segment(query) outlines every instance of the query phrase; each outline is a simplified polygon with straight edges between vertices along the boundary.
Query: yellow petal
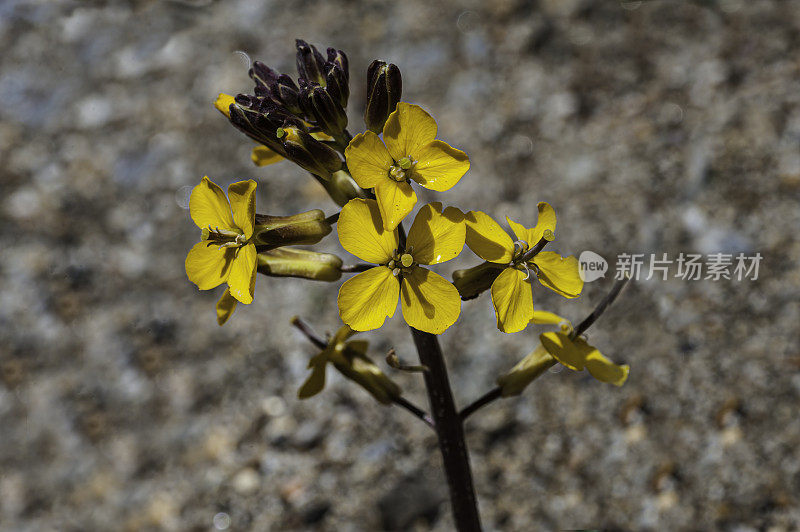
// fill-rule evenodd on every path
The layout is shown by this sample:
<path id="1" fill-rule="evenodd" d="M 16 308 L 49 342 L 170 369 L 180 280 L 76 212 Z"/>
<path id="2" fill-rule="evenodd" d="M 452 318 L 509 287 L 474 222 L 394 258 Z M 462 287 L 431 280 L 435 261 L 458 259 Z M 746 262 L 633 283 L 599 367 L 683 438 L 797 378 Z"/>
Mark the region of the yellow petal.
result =
<path id="1" fill-rule="evenodd" d="M 327 141 L 334 140 L 332 136 L 322 131 L 316 131 L 310 133 L 313 138 L 317 140 L 323 141 Z"/>
<path id="2" fill-rule="evenodd" d="M 230 105 L 235 104 L 235 99 L 230 95 L 224 93 L 220 93 L 214 103 L 215 108 L 227 117 L 230 118 Z"/>
<path id="3" fill-rule="evenodd" d="M 398 182 L 387 179 L 377 184 L 374 190 L 380 210 L 380 214 L 383 221 L 383 226 L 386 231 L 393 231 L 411 211 L 416 203 L 417 197 L 410 184 L 406 182 Z"/>
<path id="4" fill-rule="evenodd" d="M 526 274 L 514 268 L 506 268 L 493 283 L 491 288 L 492 300 L 496 315 L 498 329 L 507 333 L 513 333 L 523 330 L 533 317 L 533 300 L 531 286 L 525 279 Z"/>
<path id="5" fill-rule="evenodd" d="M 419 106 L 399 101 L 395 111 L 390 114 L 383 128 L 383 139 L 393 159 L 397 161 L 407 156 L 420 160 L 416 155 L 420 148 L 434 140 L 437 134 L 437 124 L 431 116 Z"/>
<path id="6" fill-rule="evenodd" d="M 189 204 L 191 217 L 197 226 L 204 230 L 208 227 L 230 230 L 235 230 L 234 224 L 229 203 L 222 189 L 205 176 L 198 185 L 192 191 Z"/>
<path id="7" fill-rule="evenodd" d="M 383 266 L 378 266 L 359 274 L 342 284 L 338 296 L 339 313 L 342 320 L 354 330 L 361 331 L 376 329 L 382 326 L 387 317 L 393 317 L 397 304 L 399 289 L 399 282 L 390 269 Z"/>
<path id="8" fill-rule="evenodd" d="M 466 229 L 463 222 L 464 216 L 460 210 L 454 207 L 448 207 L 442 213 L 442 205 L 439 201 L 423 206 L 418 212 L 408 233 L 407 242 L 407 249 L 414 249 L 411 253 L 415 261 L 425 265 L 438 264 L 453 259 L 460 253 L 464 246 Z"/>
<path id="9" fill-rule="evenodd" d="M 235 310 L 238 301 L 230 294 L 230 290 L 226 288 L 222 296 L 216 305 L 216 312 L 218 324 L 221 326 L 228 320 Z"/>
<path id="10" fill-rule="evenodd" d="M 539 268 L 538 279 L 545 286 L 565 297 L 570 298 L 575 298 L 579 296 L 583 287 L 583 281 L 580 276 L 578 260 L 573 256 L 562 257 L 556 253 L 543 251 L 536 255 L 532 262 Z"/>
<path id="11" fill-rule="evenodd" d="M 556 325 L 560 323 L 565 322 L 570 323 L 567 319 L 548 311 L 534 310 L 532 320 L 531 320 L 534 324 L 545 325 Z"/>
<path id="12" fill-rule="evenodd" d="M 254 244 L 248 244 L 239 248 L 231 269 L 227 282 L 232 296 L 242 303 L 247 304 L 252 303 L 253 299 L 257 272 L 256 267 L 257 253 Z"/>
<path id="13" fill-rule="evenodd" d="M 306 399 L 314 396 L 324 389 L 326 373 L 326 364 L 323 360 L 323 363 L 315 364 L 311 374 L 298 391 L 298 399 Z"/>
<path id="14" fill-rule="evenodd" d="M 507 221 L 512 228 L 517 238 L 526 242 L 532 247 L 536 245 L 541 239 L 544 233 L 548 229 L 554 233 L 556 228 L 556 217 L 554 209 L 547 202 L 540 202 L 537 207 L 538 209 L 538 217 L 536 227 L 529 229 L 507 217 Z"/>
<path id="15" fill-rule="evenodd" d="M 433 334 L 440 334 L 452 325 L 459 317 L 461 308 L 461 300 L 457 289 L 445 279 L 437 274 L 425 268 L 414 267 L 411 274 L 403 278 L 401 289 L 401 305 L 404 318 L 408 325 L 416 329 Z"/>
<path id="16" fill-rule="evenodd" d="M 583 342 L 573 342 L 568 335 L 560 332 L 547 332 L 540 335 L 540 341 L 550 354 L 563 365 L 573 370 L 579 371 L 583 370 L 587 356 L 594 348 Z"/>
<path id="17" fill-rule="evenodd" d="M 618 386 L 622 386 L 627 379 L 629 372 L 629 365 L 617 365 L 603 355 L 595 347 L 593 350 L 586 356 L 585 366 L 595 379 Z M 579 342 L 584 340 L 575 340 Z"/>
<path id="18" fill-rule="evenodd" d="M 353 178 L 359 186 L 366 189 L 375 187 L 379 183 L 389 179 L 388 173 L 393 161 L 386 147 L 379 137 L 373 131 L 368 131 L 355 136 L 350 142 L 345 151 L 347 166 Z"/>
<path id="19" fill-rule="evenodd" d="M 484 260 L 497 263 L 506 264 L 513 258 L 514 246 L 510 236 L 503 230 L 499 224 L 486 214 L 480 211 L 470 211 L 465 215 L 466 229 L 466 243 L 474 253 Z"/>
<path id="20" fill-rule="evenodd" d="M 398 236 L 395 231 L 385 231 L 378 204 L 375 200 L 353 199 L 343 207 L 337 223 L 338 233 L 341 245 L 350 253 L 367 262 L 378 264 L 386 263 L 390 260 L 398 246 Z"/>
<path id="21" fill-rule="evenodd" d="M 253 235 L 255 214 L 255 192 L 257 183 L 253 180 L 235 182 L 228 187 L 228 194 L 235 224 L 244 234 L 245 238 L 249 239 Z"/>
<path id="22" fill-rule="evenodd" d="M 234 258 L 234 249 L 220 250 L 218 246 L 213 245 L 209 246 L 208 242 L 202 241 L 193 246 L 185 259 L 185 268 L 189 280 L 196 284 L 200 290 L 208 290 L 216 287 L 226 281 L 229 275 Z"/>
<path id="23" fill-rule="evenodd" d="M 468 170 L 470 166 L 469 158 L 463 151 L 453 148 L 441 140 L 434 140 L 419 149 L 414 156 L 417 161 L 412 172 L 411 177 L 423 187 L 437 191 L 445 191 L 455 186 Z"/>
<path id="24" fill-rule="evenodd" d="M 252 161 L 256 166 L 263 167 L 285 160 L 282 156 L 276 152 L 265 146 L 257 146 L 252 149 L 251 156 Z"/>

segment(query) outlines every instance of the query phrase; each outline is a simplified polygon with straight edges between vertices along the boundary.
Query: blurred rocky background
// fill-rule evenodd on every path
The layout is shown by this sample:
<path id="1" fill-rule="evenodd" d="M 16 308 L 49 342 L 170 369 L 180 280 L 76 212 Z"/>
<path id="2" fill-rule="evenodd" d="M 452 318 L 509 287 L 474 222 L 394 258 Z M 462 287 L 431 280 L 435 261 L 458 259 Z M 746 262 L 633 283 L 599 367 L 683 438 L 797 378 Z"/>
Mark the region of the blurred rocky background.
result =
<path id="1" fill-rule="evenodd" d="M 361 131 L 366 67 L 376 57 L 396 63 L 403 72 L 405 100 L 423 104 L 439 121 L 440 138 L 470 153 L 473 168 L 452 192 L 421 196 L 534 223 L 536 201 L 550 201 L 559 215 L 557 252 L 596 251 L 611 261 L 620 253 L 762 253 L 758 281 L 642 280 L 633 284 L 588 335 L 613 360 L 631 364 L 630 380 L 620 389 L 568 370 L 546 374 L 519 398 L 496 402 L 469 419 L 468 436 L 484 524 L 488 530 L 574 529 L 786 531 L 800 528 L 800 240 L 800 55 L 800 2 L 755 0 L 659 1 L 566 0 L 426 1 L 177 1 L 1 0 L 0 19 L 0 530 L 451 530 L 434 434 L 403 410 L 381 406 L 329 369 L 327 389 L 309 402 L 295 398 L 314 348 L 288 324 L 291 315 L 300 314 L 322 332 L 337 329 L 336 285 L 259 277 L 254 304 L 239 307 L 228 325 L 217 327 L 213 308 L 220 292 L 200 292 L 184 277 L 183 257 L 199 236 L 186 211 L 189 192 L 204 174 L 223 185 L 239 179 L 258 179 L 258 212 L 285 215 L 313 208 L 336 212 L 320 187 L 288 162 L 258 169 L 249 162 L 250 143 L 211 106 L 218 92 L 249 92 L 248 56 L 294 74 L 294 38 L 347 51 L 351 67 L 350 131 Z M 442 339 L 459 405 L 477 397 L 535 345 L 539 328 L 508 336 L 496 331 L 488 294 L 465 304 L 461 319 Z M 582 298 L 569 302 L 536 285 L 536 305 L 579 321 L 612 285 L 611 275 L 587 285 Z M 411 363 L 416 355 L 399 315 L 380 331 L 365 334 L 379 363 L 390 346 Z M 392 373 L 412 401 L 426 404 L 419 375 Z M 441 273 L 476 262 L 469 251 Z M 331 235 L 320 248 L 347 257 Z"/>

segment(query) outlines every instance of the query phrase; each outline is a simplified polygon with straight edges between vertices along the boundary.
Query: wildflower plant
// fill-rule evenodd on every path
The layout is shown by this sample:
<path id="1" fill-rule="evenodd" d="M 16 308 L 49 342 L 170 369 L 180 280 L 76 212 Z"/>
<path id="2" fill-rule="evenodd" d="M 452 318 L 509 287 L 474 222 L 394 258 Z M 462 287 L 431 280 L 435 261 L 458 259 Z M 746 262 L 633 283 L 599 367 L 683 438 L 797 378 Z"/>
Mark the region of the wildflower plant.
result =
<path id="1" fill-rule="evenodd" d="M 585 340 L 584 333 L 615 299 L 626 282 L 618 282 L 591 315 L 574 327 L 569 320 L 533 305 L 539 284 L 570 300 L 579 297 L 584 286 L 576 258 L 543 250 L 556 236 L 556 215 L 553 206 L 540 201 L 534 227 L 532 215 L 519 223 L 508 218 L 509 233 L 487 213 L 434 202 L 420 206 L 407 232 L 404 225 L 418 204 L 415 185 L 444 194 L 466 176 L 470 166 L 468 155 L 440 139 L 436 120 L 419 105 L 401 101 L 402 81 L 398 66 L 376 60 L 368 67 L 364 132 L 351 136 L 346 110 L 350 93 L 349 61 L 343 51 L 328 47 L 325 57 L 316 47 L 298 39 L 296 43 L 297 80 L 256 61 L 248 73 L 256 85 L 251 94 L 220 94 L 214 104 L 233 126 L 256 142 L 250 157 L 258 168 L 289 160 L 323 186 L 338 210 L 327 216 L 320 209 L 296 214 L 265 215 L 257 213 L 255 180 L 231 183 L 227 194 L 206 176 L 193 190 L 189 203 L 191 218 L 202 232 L 186 259 L 186 275 L 201 291 L 227 285 L 216 306 L 217 322 L 223 326 L 239 303 L 250 304 L 254 299 L 257 274 L 335 283 L 350 275 L 338 288 L 337 309 L 343 324 L 337 333 L 324 340 L 300 317 L 291 321 L 320 351 L 308 361 L 309 375 L 299 387 L 298 397 L 305 400 L 323 392 L 329 365 L 382 404 L 401 406 L 436 431 L 450 492 L 454 521 L 459 530 L 481 529 L 463 429 L 465 418 L 498 398 L 516 396 L 555 363 L 576 371 L 585 370 L 600 382 L 623 385 L 630 368 L 613 362 Z M 437 336 L 458 322 L 463 303 L 489 291 L 499 331 L 516 334 L 532 326 L 559 326 L 531 338 L 532 352 L 497 380 L 497 386 L 461 410 L 456 409 Z M 405 366 L 392 350 L 385 360 L 393 370 L 421 372 L 430 402 L 430 415 L 404 398 L 400 387 L 370 358 L 368 342 L 353 335 L 379 328 L 396 313 L 398 301 L 420 357 L 420 365 Z M 338 256 L 296 246 L 312 246 L 335 230 L 343 249 L 364 262 L 347 265 Z M 435 270 L 437 266 L 458 256 L 467 246 L 483 263 L 452 273 L 452 283 Z"/>

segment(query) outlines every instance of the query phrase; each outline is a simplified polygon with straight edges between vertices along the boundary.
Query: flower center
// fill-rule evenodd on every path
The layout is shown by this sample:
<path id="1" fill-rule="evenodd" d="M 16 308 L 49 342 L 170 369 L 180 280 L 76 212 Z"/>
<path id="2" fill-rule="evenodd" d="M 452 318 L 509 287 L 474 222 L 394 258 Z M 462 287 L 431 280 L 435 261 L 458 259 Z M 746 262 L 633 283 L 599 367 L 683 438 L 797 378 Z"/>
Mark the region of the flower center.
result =
<path id="1" fill-rule="evenodd" d="M 213 228 L 209 225 L 207 229 L 208 234 L 204 236 L 208 246 L 214 245 L 218 245 L 220 250 L 227 248 L 239 248 L 248 243 L 248 240 L 242 232 L 237 230 L 221 229 L 218 227 Z"/>
<path id="2" fill-rule="evenodd" d="M 399 160 L 389 168 L 389 177 L 394 180 L 399 182 L 408 180 L 407 173 L 413 167 L 416 162 L 409 156 L 405 156 Z"/>
<path id="3" fill-rule="evenodd" d="M 393 257 L 386 265 L 388 268 L 392 269 L 392 273 L 396 276 L 401 276 L 404 274 L 409 274 L 416 264 L 411 253 L 413 252 L 413 247 L 409 247 L 407 251 L 395 250 Z"/>

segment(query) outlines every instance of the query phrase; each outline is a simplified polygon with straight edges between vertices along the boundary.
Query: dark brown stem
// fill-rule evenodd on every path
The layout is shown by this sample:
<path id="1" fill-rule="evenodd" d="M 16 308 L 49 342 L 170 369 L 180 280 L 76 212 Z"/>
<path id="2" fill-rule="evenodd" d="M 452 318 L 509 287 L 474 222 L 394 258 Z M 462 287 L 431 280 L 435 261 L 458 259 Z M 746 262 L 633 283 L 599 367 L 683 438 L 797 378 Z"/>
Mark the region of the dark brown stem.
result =
<path id="1" fill-rule="evenodd" d="M 319 349 L 325 349 L 328 342 L 321 337 L 313 330 L 311 326 L 298 316 L 294 316 L 291 320 L 291 324 L 304 334 L 305 337 Z"/>
<path id="2" fill-rule="evenodd" d="M 430 370 L 423 373 L 431 409 L 431 414 L 437 435 L 449 489 L 453 515 L 456 527 L 459 532 L 481 531 L 480 522 L 462 421 L 458 414 L 453 400 L 444 359 L 436 336 L 410 327 L 413 339 L 419 354 L 420 362 Z"/>
<path id="3" fill-rule="evenodd" d="M 488 392 L 463 409 L 459 414 L 462 421 L 479 409 L 488 404 L 501 397 L 502 390 L 499 386 L 492 389 Z"/>
<path id="4" fill-rule="evenodd" d="M 605 297 L 595 308 L 590 315 L 586 317 L 583 321 L 578 324 L 570 335 L 570 339 L 575 339 L 586 331 L 605 311 L 615 300 L 619 295 L 630 279 L 630 276 L 626 275 L 623 279 L 617 281 L 609 292 Z"/>
<path id="5" fill-rule="evenodd" d="M 393 399 L 394 404 L 401 407 L 405 409 L 428 425 L 433 428 L 434 426 L 431 416 L 421 409 L 412 403 L 400 396 Z"/>

